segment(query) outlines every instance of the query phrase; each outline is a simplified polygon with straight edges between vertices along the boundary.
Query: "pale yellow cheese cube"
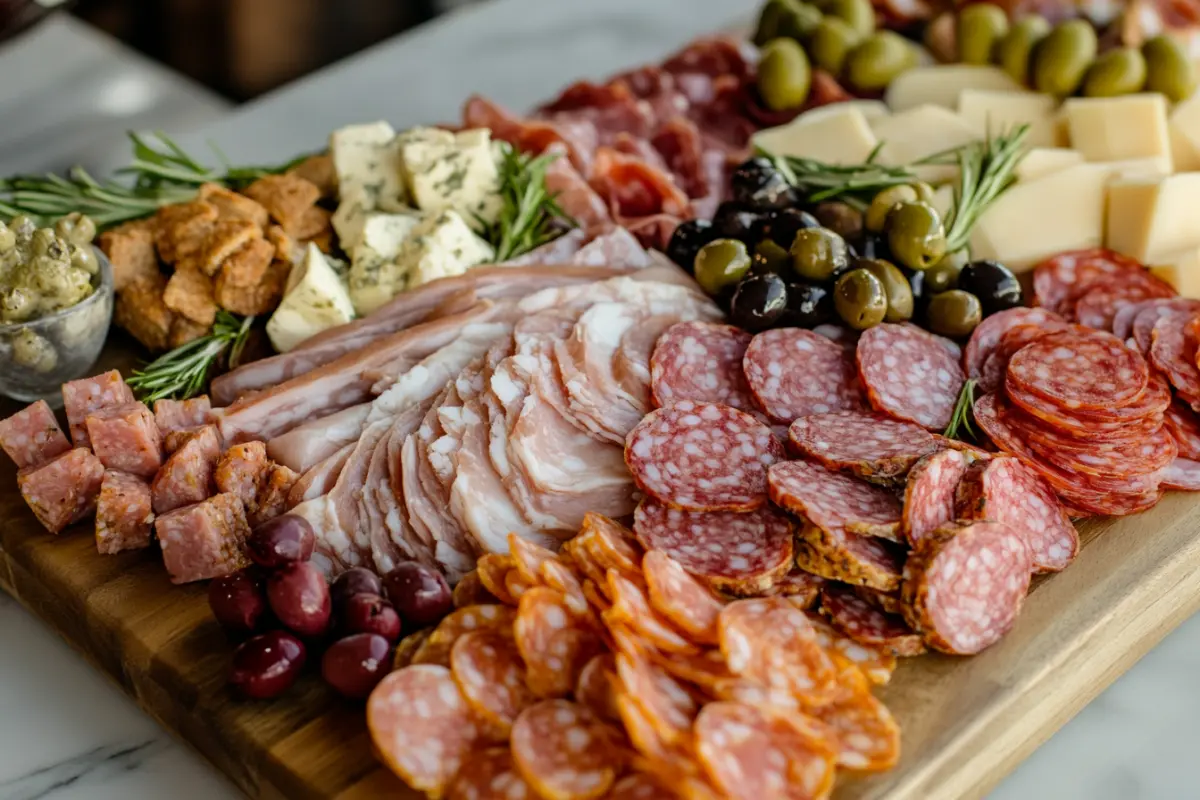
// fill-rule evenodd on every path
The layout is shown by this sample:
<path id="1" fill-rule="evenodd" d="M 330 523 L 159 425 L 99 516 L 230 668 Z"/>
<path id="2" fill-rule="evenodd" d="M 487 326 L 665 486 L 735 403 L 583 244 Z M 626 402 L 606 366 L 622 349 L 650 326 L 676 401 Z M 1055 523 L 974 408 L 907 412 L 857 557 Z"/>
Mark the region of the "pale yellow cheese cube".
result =
<path id="1" fill-rule="evenodd" d="M 1170 156 L 1163 156 L 1133 159 L 1121 161 L 1099 162 L 1110 169 L 1111 176 L 1115 179 L 1155 179 L 1169 176 L 1173 171 L 1173 162 Z"/>
<path id="2" fill-rule="evenodd" d="M 1084 158 L 1078 151 L 1067 148 L 1033 148 L 1023 156 L 1016 169 L 1015 173 L 1019 181 L 1030 181 L 1043 176 L 1062 169 L 1084 163 Z"/>
<path id="3" fill-rule="evenodd" d="M 1171 149 L 1167 125 L 1167 105 L 1164 95 L 1147 93 L 1105 98 L 1071 98 L 1065 104 L 1071 146 L 1081 152 L 1087 161 L 1101 162 L 1122 161 L 1133 159 L 1170 157 Z"/>
<path id="4" fill-rule="evenodd" d="M 1169 133 L 1176 171 L 1193 171 L 1200 170 L 1200 92 L 1176 105 L 1171 111 L 1168 119 Z"/>
<path id="5" fill-rule="evenodd" d="M 1184 250 L 1200 247 L 1200 225 L 1196 225 L 1196 212 L 1200 205 L 1200 173 L 1181 173 L 1171 176 L 1156 178 L 1138 178 L 1112 181 L 1108 190 L 1107 232 L 1106 246 L 1145 263 L 1154 263 Z"/>
<path id="6" fill-rule="evenodd" d="M 1104 238 L 1105 189 L 1110 173 L 1103 165 L 1081 164 L 1053 172 L 1042 177 L 1012 186 L 983 214 L 973 229 L 970 242 L 973 258 L 999 260 L 1015 272 L 1024 272 L 1043 259 L 1063 251 L 1099 247 Z"/>
<path id="7" fill-rule="evenodd" d="M 1057 103 L 1054 97 L 1041 93 L 971 89 L 965 89 L 960 93 L 958 112 L 968 122 L 974 125 L 981 133 L 993 136 L 1007 132 L 1022 124 L 1030 125 L 1025 141 L 1027 147 L 1055 147 L 1060 144 L 1056 122 Z"/>
<path id="8" fill-rule="evenodd" d="M 958 114 L 944 107 L 933 105 L 924 105 L 887 117 L 877 118 L 871 122 L 872 129 L 881 146 L 877 158 L 879 163 L 891 166 L 906 166 L 926 157 L 953 149 L 981 139 L 981 133 Z M 913 171 L 920 179 L 930 183 L 938 183 L 954 179 L 958 167 L 948 164 L 915 167 Z"/>
<path id="9" fill-rule="evenodd" d="M 1193 248 L 1164 259 L 1156 265 L 1151 267 L 1152 274 L 1172 285 L 1185 298 L 1200 299 L 1200 248 Z"/>
<path id="10" fill-rule="evenodd" d="M 893 112 L 899 112 L 925 105 L 935 105 L 950 109 L 958 108 L 960 94 L 966 89 L 978 89 L 1019 92 L 1025 89 L 1003 71 L 996 67 L 986 65 L 940 64 L 916 67 L 901 74 L 893 80 L 886 91 L 884 99 Z"/>
<path id="11" fill-rule="evenodd" d="M 853 99 L 837 103 L 832 103 L 816 107 L 804 112 L 796 117 L 791 124 L 801 124 L 811 122 L 852 108 L 860 111 L 868 121 L 883 116 L 888 116 L 891 112 L 885 103 L 879 100 L 867 99 Z"/>
<path id="12" fill-rule="evenodd" d="M 807 121 L 801 120 L 788 125 L 764 130 L 754 135 L 752 142 L 755 147 L 774 155 L 809 158 L 830 164 L 845 165 L 860 164 L 866 161 L 876 146 L 877 141 L 863 112 L 859 108 L 847 107 L 832 111 Z"/>

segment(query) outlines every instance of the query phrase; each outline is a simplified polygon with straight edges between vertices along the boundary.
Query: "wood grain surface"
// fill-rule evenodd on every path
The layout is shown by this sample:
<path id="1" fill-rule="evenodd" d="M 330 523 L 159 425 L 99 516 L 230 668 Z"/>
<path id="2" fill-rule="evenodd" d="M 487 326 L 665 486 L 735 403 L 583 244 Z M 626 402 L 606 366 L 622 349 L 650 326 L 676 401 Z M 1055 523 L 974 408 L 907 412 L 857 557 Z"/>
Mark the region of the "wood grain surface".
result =
<path id="1" fill-rule="evenodd" d="M 980 796 L 1200 605 L 1200 504 L 1195 497 L 1173 492 L 1153 510 L 1132 517 L 1086 521 L 1081 527 L 1084 543 L 1077 561 L 1064 573 L 1037 580 L 1015 629 L 1002 642 L 973 659 L 929 655 L 903 661 L 881 696 L 903 726 L 903 759 L 895 771 L 839 783 L 838 800 L 962 800 Z M 341 701 L 321 684 L 313 669 L 284 697 L 272 702 L 246 702 L 233 698 L 225 683 L 232 649 L 208 611 L 204 586 L 172 586 L 155 551 L 101 557 L 96 551 L 90 525 L 76 527 L 56 537 L 41 529 L 17 493 L 13 466 L 5 458 L 0 470 L 0 584 L 127 692 L 143 709 L 205 756 L 251 798 L 413 798 L 417 796 L 377 764 L 371 752 L 362 705 Z M 110 345 L 98 369 L 130 366 L 126 347 Z M 0 418 L 17 406 L 0 402 Z"/>

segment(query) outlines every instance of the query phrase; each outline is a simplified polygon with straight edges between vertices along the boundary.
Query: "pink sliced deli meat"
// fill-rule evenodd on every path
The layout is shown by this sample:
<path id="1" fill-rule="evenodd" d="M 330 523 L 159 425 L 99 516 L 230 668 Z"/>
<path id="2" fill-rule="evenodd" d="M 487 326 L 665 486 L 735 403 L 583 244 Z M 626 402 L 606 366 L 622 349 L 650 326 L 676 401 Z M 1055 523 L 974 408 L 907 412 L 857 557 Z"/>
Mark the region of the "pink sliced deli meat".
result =
<path id="1" fill-rule="evenodd" d="M 203 501 L 215 492 L 214 475 L 216 465 L 221 453 L 220 443 L 215 427 L 209 425 L 187 435 L 183 442 L 170 456 L 155 476 L 152 484 L 153 504 L 156 513 L 162 514 L 187 505 Z"/>
<path id="2" fill-rule="evenodd" d="M 90 516 L 95 509 L 104 473 L 104 466 L 87 448 L 74 448 L 40 466 L 26 469 L 18 473 L 18 486 L 24 499 L 40 522 L 52 533 L 58 533 L 71 524 Z"/>
<path id="3" fill-rule="evenodd" d="M 164 563 L 172 583 L 181 584 L 223 576 L 243 568 L 250 563 L 245 553 L 244 543 L 250 531 L 241 502 L 235 495 L 222 493 L 199 503 L 180 508 L 158 517 L 155 527 L 162 551 Z"/>
<path id="4" fill-rule="evenodd" d="M 143 403 L 126 403 L 120 405 L 107 407 L 88 415 L 86 424 L 93 451 L 107 469 L 113 469 L 144 477 L 152 477 L 163 464 L 161 435 L 154 416 Z"/>
<path id="5" fill-rule="evenodd" d="M 38 466 L 68 451 L 71 447 L 46 400 L 40 400 L 0 422 L 0 447 L 14 462 L 19 470 Z"/>
<path id="6" fill-rule="evenodd" d="M 87 447 L 91 444 L 86 426 L 86 419 L 88 415 L 105 408 L 122 404 L 135 402 L 136 398 L 117 370 L 113 370 L 94 377 L 81 379 L 64 384 L 62 390 L 65 411 L 72 440 L 76 446 Z"/>
<path id="7" fill-rule="evenodd" d="M 103 476 L 96 512 L 96 543 L 98 552 L 102 554 L 114 554 L 129 550 L 141 549 L 151 546 L 154 518 L 150 485 L 145 480 L 135 475 L 109 469 Z"/>

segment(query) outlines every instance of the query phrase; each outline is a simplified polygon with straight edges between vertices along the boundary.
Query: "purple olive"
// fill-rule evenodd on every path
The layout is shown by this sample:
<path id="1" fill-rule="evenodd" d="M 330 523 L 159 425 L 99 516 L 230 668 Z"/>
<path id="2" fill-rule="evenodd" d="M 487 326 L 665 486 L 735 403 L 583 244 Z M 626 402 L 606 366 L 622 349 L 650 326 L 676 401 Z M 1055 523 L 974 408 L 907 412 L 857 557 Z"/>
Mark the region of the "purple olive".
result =
<path id="1" fill-rule="evenodd" d="M 452 593 L 444 577 L 438 572 L 420 563 L 410 561 L 400 563 L 385 578 L 388 597 L 406 623 L 415 628 L 432 624 L 440 620 L 453 609 Z"/>
<path id="2" fill-rule="evenodd" d="M 365 568 L 356 567 L 344 571 L 336 577 L 331 586 L 332 601 L 335 608 L 339 608 L 352 597 L 359 594 L 382 596 L 384 592 L 382 581 L 377 574 Z"/>
<path id="3" fill-rule="evenodd" d="M 263 567 L 273 569 L 290 563 L 307 561 L 311 557 L 315 544 L 315 537 L 310 522 L 299 516 L 285 513 L 262 524 L 252 532 L 247 542 L 248 554 L 253 561 Z"/>
<path id="4" fill-rule="evenodd" d="M 211 609 L 217 621 L 231 637 L 239 638 L 258 632 L 269 610 L 263 582 L 258 572 L 247 569 L 213 579 L 208 586 L 208 598 Z"/>
<path id="5" fill-rule="evenodd" d="M 271 631 L 248 640 L 238 647 L 234 654 L 230 683 L 245 696 L 254 699 L 268 699 L 278 696 L 294 684 L 306 661 L 306 652 L 303 643 L 293 635 L 284 631 Z"/>
<path id="6" fill-rule="evenodd" d="M 360 633 L 341 639 L 329 647 L 322 660 L 322 676 L 328 685 L 347 698 L 364 699 L 391 670 L 390 644 L 383 636 L 371 633 Z"/>
<path id="7" fill-rule="evenodd" d="M 368 633 L 375 633 L 382 636 L 391 643 L 397 642 L 401 632 L 401 620 L 391 603 L 377 595 L 365 594 L 358 594 L 347 600 L 340 610 L 341 629 L 345 634 Z"/>
<path id="8" fill-rule="evenodd" d="M 323 574 L 314 566 L 307 562 L 294 562 L 272 573 L 268 578 L 267 595 L 271 609 L 282 624 L 296 634 L 307 637 L 321 635 L 328 629 L 331 616 L 331 604 L 329 588 Z"/>

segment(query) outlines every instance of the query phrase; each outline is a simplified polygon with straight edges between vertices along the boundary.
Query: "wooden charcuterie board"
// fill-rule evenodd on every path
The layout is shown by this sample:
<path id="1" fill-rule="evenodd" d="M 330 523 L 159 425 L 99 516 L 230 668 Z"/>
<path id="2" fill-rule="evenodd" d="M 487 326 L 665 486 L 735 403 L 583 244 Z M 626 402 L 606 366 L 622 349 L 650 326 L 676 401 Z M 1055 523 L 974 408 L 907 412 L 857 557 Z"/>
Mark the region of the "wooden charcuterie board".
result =
<path id="1" fill-rule="evenodd" d="M 957 800 L 982 796 L 1030 752 L 1200 606 L 1200 501 L 1187 494 L 1171 493 L 1153 510 L 1132 517 L 1084 521 L 1081 554 L 1068 571 L 1037 580 L 1014 631 L 999 644 L 972 659 L 929 655 L 905 660 L 880 695 L 902 725 L 904 754 L 900 765 L 890 773 L 840 783 L 837 799 Z M 172 586 L 155 551 L 101 557 L 86 524 L 55 537 L 42 530 L 17 493 L 12 465 L 6 459 L 0 469 L 0 588 L 5 589 L 120 685 L 148 713 L 199 751 L 249 796 L 257 798 L 334 798 L 417 797 L 373 759 L 362 706 L 343 702 L 311 674 L 280 699 L 266 703 L 235 700 L 224 683 L 232 649 L 209 612 L 203 586 Z M 119 338 L 105 349 L 100 368 L 129 367 L 133 362 L 132 349 Z M 0 401 L 0 418 L 16 410 L 17 404 Z"/>

